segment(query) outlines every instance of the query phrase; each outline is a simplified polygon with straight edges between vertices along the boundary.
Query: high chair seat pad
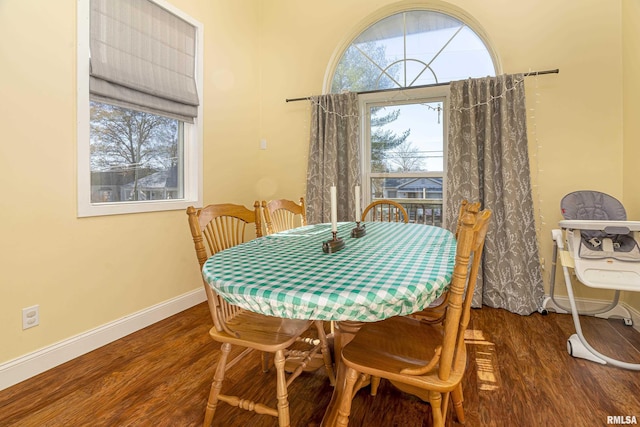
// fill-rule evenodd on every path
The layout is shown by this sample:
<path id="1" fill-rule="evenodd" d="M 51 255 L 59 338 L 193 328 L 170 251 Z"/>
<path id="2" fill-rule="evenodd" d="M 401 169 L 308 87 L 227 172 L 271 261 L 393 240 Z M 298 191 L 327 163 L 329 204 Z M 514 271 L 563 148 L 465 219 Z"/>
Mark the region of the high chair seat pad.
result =
<path id="1" fill-rule="evenodd" d="M 586 238 L 583 236 L 579 250 L 579 257 L 587 259 L 595 259 L 612 258 L 623 261 L 640 262 L 640 249 L 637 243 L 631 235 L 612 235 L 607 237 L 596 237 Z"/>

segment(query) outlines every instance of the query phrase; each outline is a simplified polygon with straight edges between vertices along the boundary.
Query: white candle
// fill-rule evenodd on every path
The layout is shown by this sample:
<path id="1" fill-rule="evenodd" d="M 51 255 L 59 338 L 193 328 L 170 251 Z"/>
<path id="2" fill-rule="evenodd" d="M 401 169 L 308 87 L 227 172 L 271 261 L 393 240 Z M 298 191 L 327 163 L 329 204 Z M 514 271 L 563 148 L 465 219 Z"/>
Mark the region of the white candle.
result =
<path id="1" fill-rule="evenodd" d="M 335 186 L 331 186 L 330 190 L 331 200 L 331 214 L 332 232 L 337 232 L 337 201 L 336 188 Z"/>
<path id="2" fill-rule="evenodd" d="M 355 186 L 355 214 L 356 218 L 355 220 L 356 222 L 360 222 L 360 186 Z"/>

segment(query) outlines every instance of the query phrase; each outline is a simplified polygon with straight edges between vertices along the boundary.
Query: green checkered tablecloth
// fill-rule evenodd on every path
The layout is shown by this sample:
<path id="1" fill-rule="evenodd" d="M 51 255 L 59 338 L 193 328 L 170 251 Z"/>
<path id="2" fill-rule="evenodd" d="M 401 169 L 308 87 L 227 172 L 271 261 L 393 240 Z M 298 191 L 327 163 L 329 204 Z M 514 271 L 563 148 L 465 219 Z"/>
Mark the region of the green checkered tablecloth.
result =
<path id="1" fill-rule="evenodd" d="M 456 246 L 455 237 L 448 231 L 438 227 L 417 224 L 366 222 L 366 235 L 358 240 L 349 236 L 354 223 L 338 223 L 338 235 L 345 240 L 345 248 L 335 253 L 327 254 L 322 251 L 322 242 L 331 238 L 330 224 L 311 225 L 260 238 L 220 252 L 209 258 L 202 269 L 205 279 L 226 301 L 252 311 L 283 318 L 346 321 L 377 321 L 396 315 L 405 315 L 421 310 L 440 295 L 447 287 L 452 275 Z"/>

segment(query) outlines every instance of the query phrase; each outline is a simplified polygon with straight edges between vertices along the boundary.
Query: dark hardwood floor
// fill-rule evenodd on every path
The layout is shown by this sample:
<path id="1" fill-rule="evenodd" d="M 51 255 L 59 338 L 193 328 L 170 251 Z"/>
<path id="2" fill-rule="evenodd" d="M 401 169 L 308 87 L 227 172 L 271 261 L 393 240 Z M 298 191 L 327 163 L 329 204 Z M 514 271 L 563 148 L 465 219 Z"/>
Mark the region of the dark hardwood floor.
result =
<path id="1" fill-rule="evenodd" d="M 208 332 L 211 322 L 207 307 L 204 303 L 19 384 L 0 392 L 0 426 L 196 426 L 202 423 L 205 404 L 218 355 L 218 345 L 209 339 Z M 570 316 L 557 314 L 520 316 L 502 310 L 486 308 L 473 310 L 468 337 L 469 362 L 464 385 L 466 426 L 612 426 L 608 416 L 634 416 L 640 424 L 640 373 L 573 358 L 566 352 L 566 340 L 575 331 Z M 430 426 L 429 406 L 396 390 L 383 380 L 377 397 L 370 396 L 367 389 L 361 390 L 354 399 L 350 426 L 390 426 L 407 427 Z M 332 389 L 322 371 L 301 376 L 289 389 L 292 426 L 317 426 L 331 395 Z M 618 321 L 583 317 L 583 331 L 598 350 L 631 362 L 640 362 L 640 333 Z M 232 388 L 239 393 L 247 389 L 258 399 L 274 402 L 274 372 L 261 373 L 259 354 L 252 354 L 229 371 L 225 389 Z M 277 426 L 275 418 L 255 415 L 221 403 L 216 414 L 214 426 Z"/>

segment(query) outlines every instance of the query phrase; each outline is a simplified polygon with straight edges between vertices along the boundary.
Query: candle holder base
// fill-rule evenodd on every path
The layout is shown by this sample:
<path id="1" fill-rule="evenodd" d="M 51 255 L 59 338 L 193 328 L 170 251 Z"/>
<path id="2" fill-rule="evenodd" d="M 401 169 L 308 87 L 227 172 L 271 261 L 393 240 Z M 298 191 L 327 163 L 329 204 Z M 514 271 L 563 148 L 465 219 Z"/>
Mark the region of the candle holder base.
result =
<path id="1" fill-rule="evenodd" d="M 333 239 L 329 240 L 323 242 L 322 247 L 324 253 L 334 253 L 344 248 L 345 246 L 343 239 L 337 237 L 337 232 L 333 232 Z"/>
<path id="2" fill-rule="evenodd" d="M 351 237 L 354 238 L 360 238 L 366 235 L 366 229 L 364 224 L 361 225 L 360 222 L 356 222 L 356 227 L 351 230 Z"/>

